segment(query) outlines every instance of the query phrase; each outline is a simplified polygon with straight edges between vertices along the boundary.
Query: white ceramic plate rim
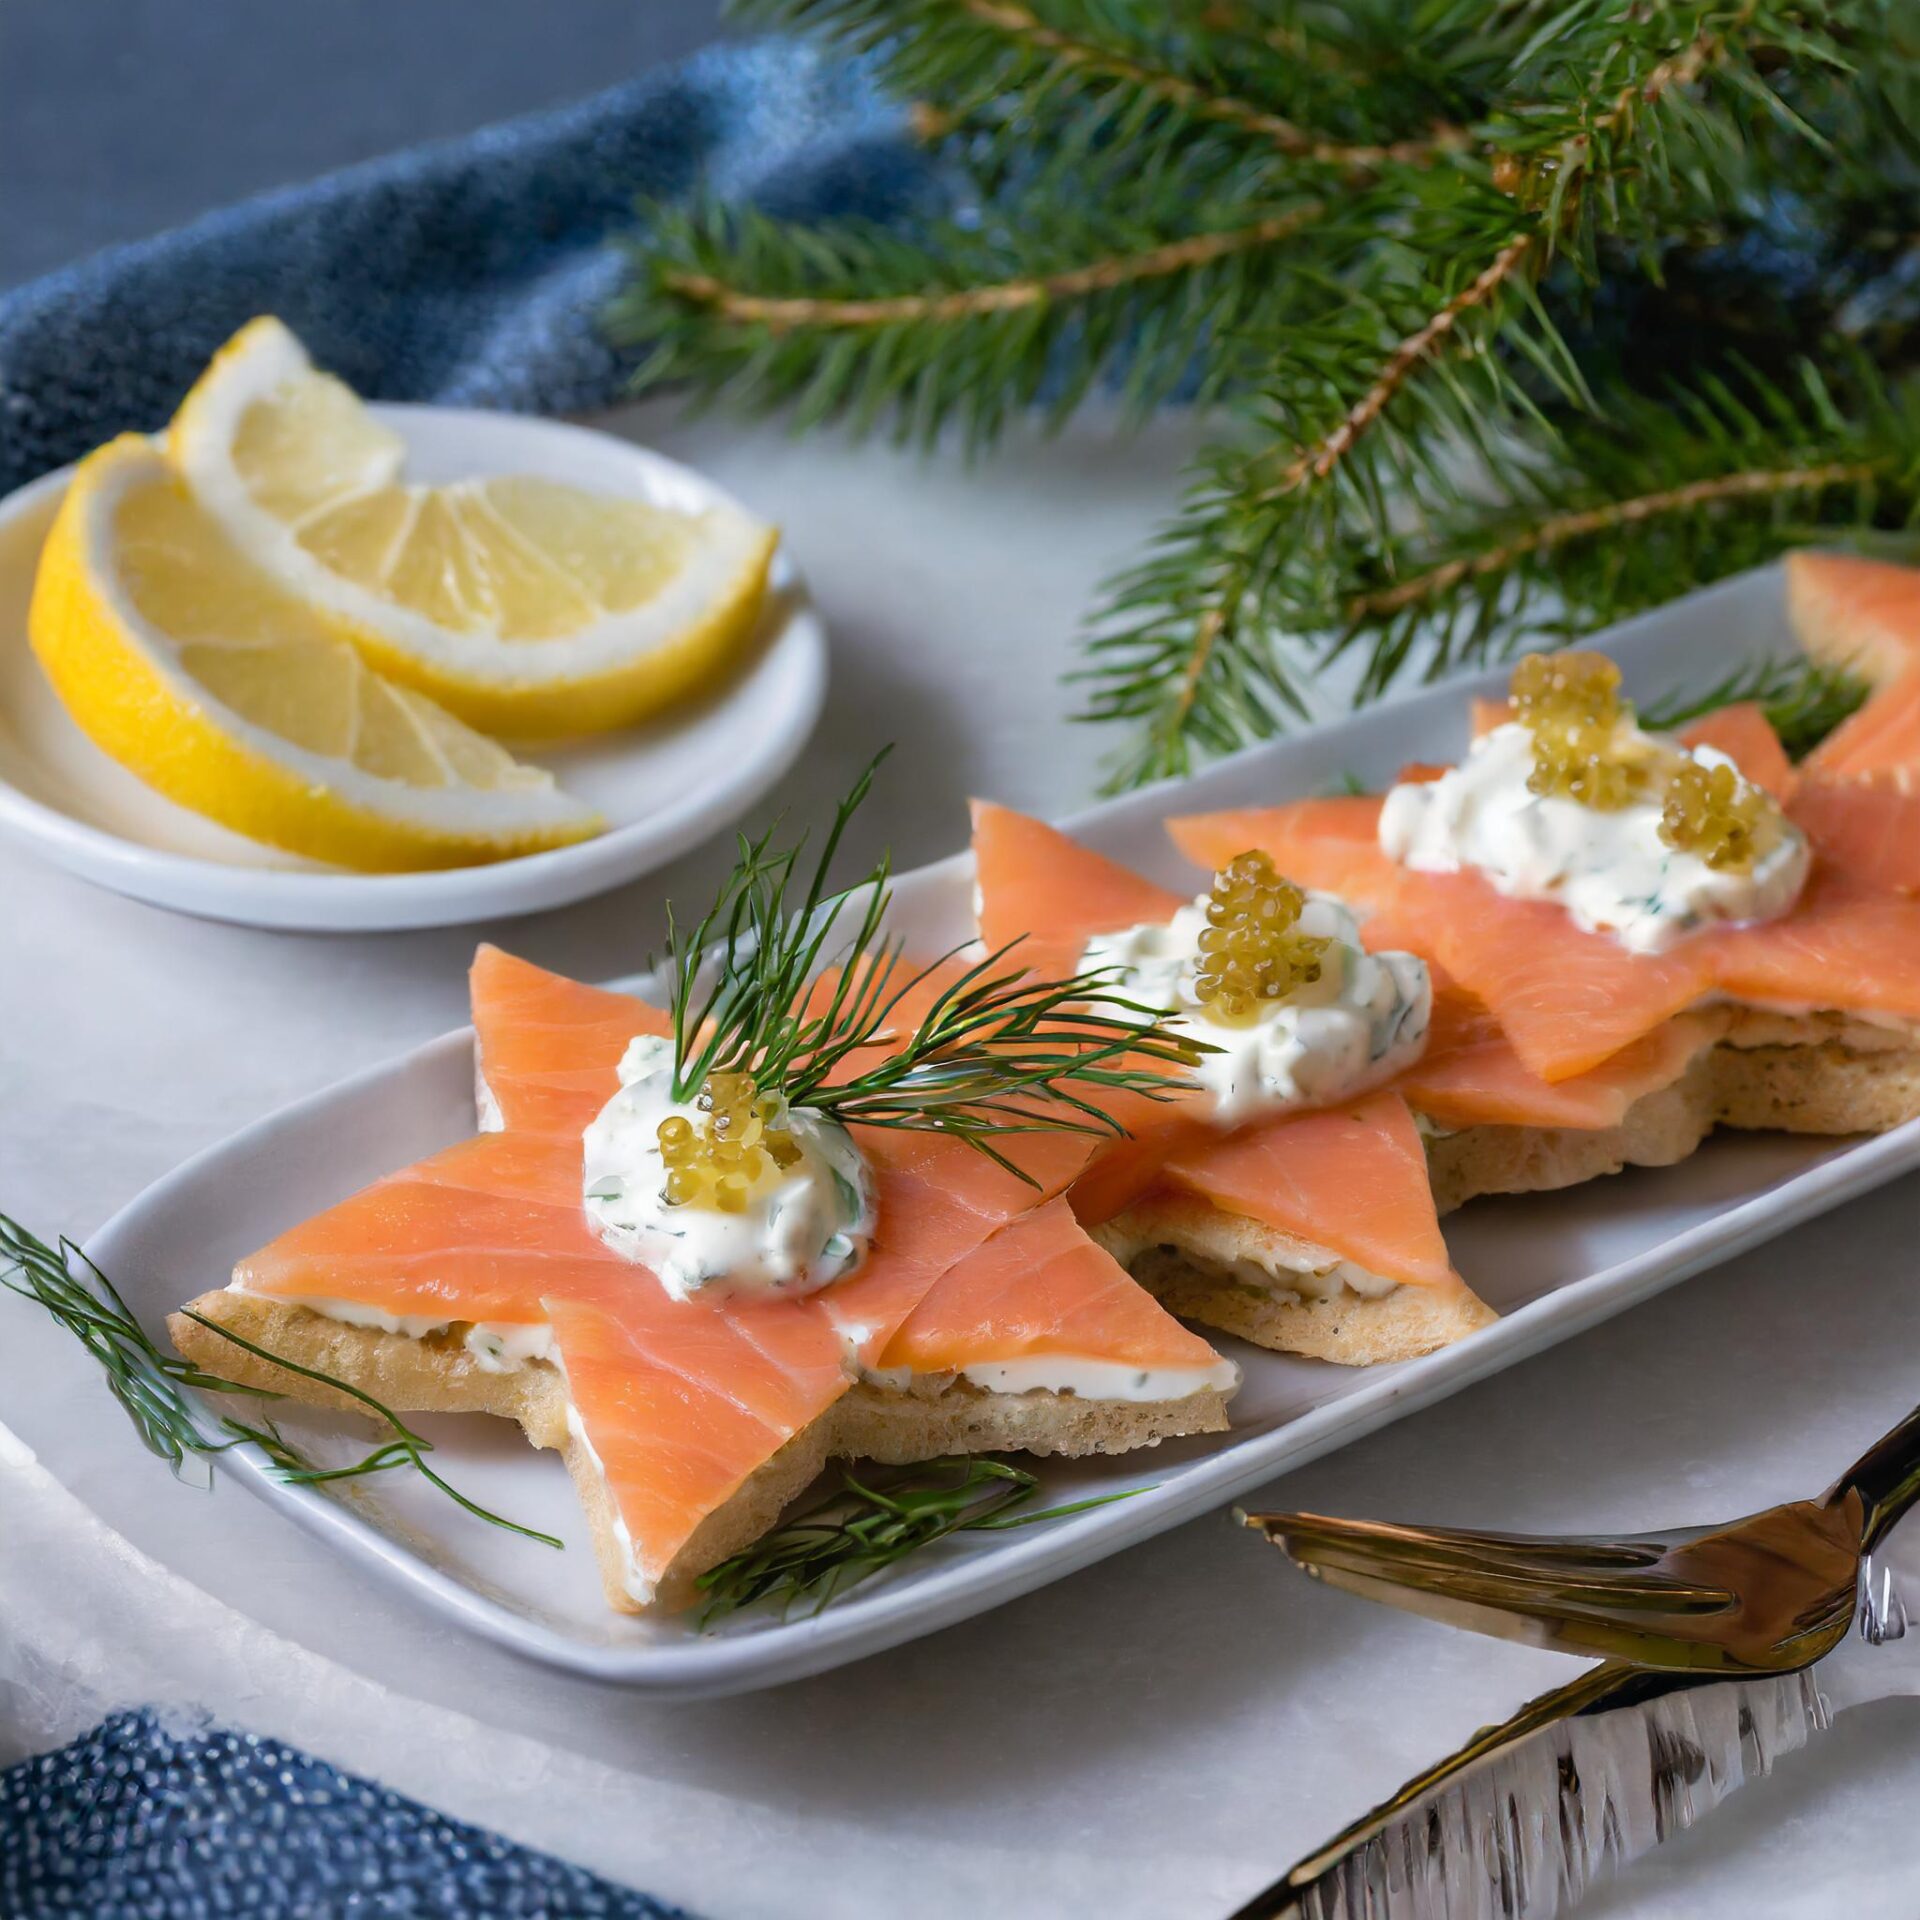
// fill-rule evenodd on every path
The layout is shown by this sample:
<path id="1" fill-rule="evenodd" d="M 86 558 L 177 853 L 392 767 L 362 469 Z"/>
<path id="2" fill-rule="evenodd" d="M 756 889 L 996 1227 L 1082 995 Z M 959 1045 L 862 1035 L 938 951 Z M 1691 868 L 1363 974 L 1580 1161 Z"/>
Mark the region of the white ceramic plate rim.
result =
<path id="1" fill-rule="evenodd" d="M 581 1642 L 494 1603 L 331 1499 L 280 1484 L 247 1453 L 221 1456 L 222 1467 L 303 1527 L 497 1644 L 558 1668 L 665 1697 L 714 1697 L 798 1679 L 955 1623 L 1217 1507 L 1267 1480 L 1558 1342 L 1790 1228 L 1920 1166 L 1920 1120 L 1852 1147 L 1631 1257 L 1559 1286 L 1449 1349 L 1365 1376 L 1268 1433 L 1221 1437 L 1219 1448 L 1172 1481 L 1050 1527 L 996 1537 L 992 1551 L 953 1561 L 926 1582 L 895 1585 L 880 1581 L 824 1613 L 749 1636 L 681 1639 L 634 1648 Z M 225 1154 L 277 1132 L 298 1130 L 356 1091 L 470 1050 L 470 1027 L 293 1104 L 203 1152 L 148 1189 L 95 1235 L 88 1250 L 107 1273 L 138 1245 L 144 1220 L 216 1169 Z M 1172 811 L 1171 797 L 1197 783 L 1172 783 L 1079 813 L 1065 824 L 1080 831 Z M 1456 710 L 1471 693 L 1495 687 L 1497 675 L 1452 681 L 1401 705 L 1402 715 Z M 1311 736 L 1335 748 L 1381 722 L 1378 710 Z M 1601 638 L 1614 651 L 1676 614 L 1672 606 Z M 950 878 L 965 855 L 902 875 L 901 889 Z M 1283 742 L 1237 759 L 1286 762 L 1304 743 Z M 1745 575 L 1708 592 L 1751 591 L 1758 575 Z"/>
<path id="2" fill-rule="evenodd" d="M 638 822 L 612 828 L 590 840 L 501 862 L 420 873 L 372 875 L 278 870 L 235 865 L 141 845 L 35 799 L 0 777 L 0 831 L 86 880 L 149 902 L 223 920 L 285 930 L 376 931 L 455 925 L 536 911 L 587 897 L 667 863 L 737 817 L 791 767 L 819 720 L 829 680 L 826 634 L 785 545 L 776 551 L 770 584 L 788 605 L 785 619 L 763 642 L 762 659 L 778 645 L 799 652 L 800 696 L 738 756 L 729 758 L 715 779 Z M 474 410 L 382 403 L 372 411 L 399 424 L 421 413 L 497 435 L 614 438 L 568 423 Z M 637 470 L 671 487 L 744 511 L 732 495 L 698 472 L 650 449 L 618 442 Z M 75 468 L 68 465 L 0 499 L 0 528 L 64 491 Z"/>

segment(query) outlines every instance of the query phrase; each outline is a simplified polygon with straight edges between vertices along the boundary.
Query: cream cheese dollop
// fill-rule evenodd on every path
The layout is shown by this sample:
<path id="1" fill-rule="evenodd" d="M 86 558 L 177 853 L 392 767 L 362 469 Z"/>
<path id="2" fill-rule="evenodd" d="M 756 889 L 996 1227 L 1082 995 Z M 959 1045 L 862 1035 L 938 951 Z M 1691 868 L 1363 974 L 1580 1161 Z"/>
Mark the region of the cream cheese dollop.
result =
<path id="1" fill-rule="evenodd" d="M 1418 1060 L 1426 1044 L 1432 1001 L 1429 971 L 1419 957 L 1402 952 L 1369 953 L 1360 945 L 1358 923 L 1342 902 L 1329 894 L 1307 893 L 1297 924 L 1300 932 L 1327 939 L 1318 978 L 1261 1007 L 1248 1024 L 1216 1020 L 1196 992 L 1201 933 L 1207 929 L 1209 897 L 1203 894 L 1164 923 L 1149 923 L 1093 937 L 1080 956 L 1081 971 L 1107 970 L 1114 991 L 1155 1010 L 1181 1014 L 1186 1031 L 1215 1047 L 1190 1071 L 1210 1097 L 1213 1120 L 1228 1127 L 1291 1110 L 1322 1106 L 1382 1083 Z"/>
<path id="2" fill-rule="evenodd" d="M 1791 821 L 1781 819 L 1779 835 L 1748 870 L 1716 869 L 1698 855 L 1668 846 L 1660 836 L 1660 795 L 1606 811 L 1560 795 L 1537 795 L 1527 787 L 1535 756 L 1535 734 L 1520 722 L 1508 722 L 1481 736 L 1461 764 L 1434 781 L 1396 785 L 1385 797 L 1378 830 L 1381 849 L 1407 868 L 1428 872 L 1477 871 L 1507 897 L 1558 903 L 1582 930 L 1609 934 L 1634 953 L 1659 953 L 1710 924 L 1765 922 L 1791 910 L 1811 866 L 1808 841 Z M 1705 745 L 1692 748 L 1622 721 L 1620 740 L 1659 755 L 1688 756 L 1704 767 L 1732 767 L 1742 792 L 1752 791 L 1728 757 Z"/>
<path id="3" fill-rule="evenodd" d="M 873 1182 L 866 1161 L 843 1124 L 805 1109 L 790 1110 L 781 1123 L 800 1153 L 792 1166 L 770 1168 L 754 1185 L 741 1212 L 669 1202 L 658 1134 L 661 1122 L 676 1116 L 698 1125 L 703 1117 L 694 1103 L 674 1098 L 672 1042 L 646 1035 L 631 1041 L 619 1065 L 620 1088 L 586 1129 L 583 1138 L 583 1206 L 601 1242 L 652 1272 L 671 1296 L 684 1300 L 701 1291 L 800 1295 L 815 1291 L 856 1270 L 871 1244 L 876 1216 Z"/>

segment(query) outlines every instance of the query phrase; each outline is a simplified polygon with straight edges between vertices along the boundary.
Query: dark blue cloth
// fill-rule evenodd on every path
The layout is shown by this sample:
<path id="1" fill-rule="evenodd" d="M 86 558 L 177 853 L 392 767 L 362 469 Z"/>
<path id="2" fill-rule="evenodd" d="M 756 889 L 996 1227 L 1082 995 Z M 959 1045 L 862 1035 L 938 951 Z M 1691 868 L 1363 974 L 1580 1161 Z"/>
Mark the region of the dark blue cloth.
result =
<path id="1" fill-rule="evenodd" d="M 644 237 L 635 204 L 700 194 L 751 201 L 778 212 L 899 217 L 934 191 L 932 168 L 863 69 L 793 41 L 712 48 L 681 66 L 563 108 L 372 162 L 212 214 L 176 231 L 105 253 L 0 297 L 0 493 L 79 456 L 119 431 L 159 427 L 216 347 L 256 313 L 277 312 L 319 360 L 369 396 L 540 412 L 584 411 L 616 397 L 627 369 L 601 330 L 602 313 L 628 268 L 619 239 Z"/>
<path id="2" fill-rule="evenodd" d="M 457 1821 L 273 1741 L 226 1729 L 172 1730 L 145 1712 L 115 1715 L 77 1742 L 0 1772 L 0 1914 L 11 1920 L 88 1916 L 90 1920 L 332 1920 L 403 1916 L 408 1920 L 687 1920 L 682 1911 Z"/>

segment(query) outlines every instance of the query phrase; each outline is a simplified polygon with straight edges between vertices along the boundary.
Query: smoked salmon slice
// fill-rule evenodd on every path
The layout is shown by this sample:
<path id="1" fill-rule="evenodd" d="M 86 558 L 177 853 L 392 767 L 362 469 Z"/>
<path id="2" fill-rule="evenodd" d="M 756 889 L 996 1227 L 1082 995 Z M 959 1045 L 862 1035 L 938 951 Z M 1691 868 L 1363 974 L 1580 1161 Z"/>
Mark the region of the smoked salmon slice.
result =
<path id="1" fill-rule="evenodd" d="M 1267 852 L 1281 872 L 1300 885 L 1337 894 L 1356 907 L 1379 908 L 1388 905 L 1403 870 L 1378 845 L 1379 798 L 1376 794 L 1310 798 L 1274 807 L 1235 809 L 1168 819 L 1166 828 L 1177 848 L 1196 865 L 1215 872 L 1244 850 L 1257 849 Z"/>
<path id="2" fill-rule="evenodd" d="M 1431 958 L 1489 1010 L 1530 1071 L 1558 1083 L 1602 1065 L 1685 1009 L 1715 994 L 1797 1008 L 1838 1008 L 1920 1019 L 1920 902 L 1875 887 L 1819 862 L 1794 912 L 1774 922 L 1702 933 L 1659 955 L 1634 955 L 1603 934 L 1582 932 L 1553 904 L 1509 899 L 1475 873 L 1424 873 L 1398 867 L 1377 848 L 1377 796 L 1194 817 L 1170 823 L 1177 845 L 1204 863 L 1223 845 L 1259 844 L 1284 869 L 1388 913 L 1408 947 Z"/>
<path id="3" fill-rule="evenodd" d="M 1220 1207 L 1333 1251 L 1373 1274 L 1412 1286 L 1457 1287 L 1429 1187 L 1424 1143 L 1402 1096 L 1389 1090 L 1333 1107 L 1288 1116 L 1171 1154 L 1164 1169 L 1167 1181 Z"/>
<path id="4" fill-rule="evenodd" d="M 1076 842 L 1045 823 L 990 802 L 973 803 L 973 848 L 979 896 L 978 922 L 981 941 L 990 951 L 1020 941 L 1010 959 L 1048 977 L 1068 977 L 1078 970 L 1080 955 L 1092 936 L 1169 919 L 1187 900 Z"/>
<path id="5" fill-rule="evenodd" d="M 1803 782 L 1791 808 L 1792 816 L 1809 836 L 1821 857 L 1870 885 L 1910 894 L 1920 892 L 1920 778 L 1904 770 L 1839 780 L 1811 777 Z"/>
<path id="6" fill-rule="evenodd" d="M 634 1034 L 664 1031 L 664 1016 L 634 999 L 577 984 L 484 947 L 472 973 L 478 1061 L 502 1124 L 370 1186 L 284 1234 L 235 1268 L 238 1289 L 410 1332 L 461 1322 L 548 1328 L 576 1418 L 629 1538 L 642 1602 L 706 1520 L 783 1446 L 819 1418 L 912 1327 L 905 1351 L 957 1372 L 976 1343 L 983 1363 L 1048 1353 L 1138 1369 L 1207 1369 L 1217 1391 L 1221 1364 L 1091 1244 L 1057 1195 L 1082 1167 L 1092 1144 L 1084 1136 L 1035 1132 L 1006 1142 L 1025 1179 L 952 1138 L 908 1130 L 857 1128 L 876 1186 L 877 1226 L 868 1257 L 854 1276 L 812 1295 L 672 1299 L 649 1272 L 605 1247 L 580 1207 L 581 1131 L 617 1087 L 617 1062 Z M 1001 1232 L 1031 1218 L 1032 1232 Z"/>
<path id="7" fill-rule="evenodd" d="M 1783 805 L 1792 800 L 1799 785 L 1799 776 L 1763 708 L 1756 702 L 1737 702 L 1707 713 L 1681 731 L 1678 737 L 1689 747 L 1705 745 L 1725 754 L 1747 780 L 1765 790 Z"/>
<path id="8" fill-rule="evenodd" d="M 1674 1082 L 1701 1049 L 1719 1038 L 1722 1023 L 1710 1013 L 1681 1013 L 1585 1073 L 1553 1083 L 1528 1068 L 1488 1009 L 1467 991 L 1436 973 L 1433 1014 L 1426 1053 L 1394 1083 L 1413 1108 L 1446 1126 L 1461 1128 L 1482 1124 L 1598 1131 L 1620 1125 L 1636 1101 Z"/>
<path id="9" fill-rule="evenodd" d="M 670 1030 L 666 1013 L 631 996 L 574 982 L 483 943 L 478 949 L 468 977 L 478 1051 L 478 1077 L 506 1126 L 525 1131 L 556 1131 L 578 1136 L 618 1089 L 617 1065 L 629 1041 L 641 1035 L 664 1035 Z"/>
<path id="10" fill-rule="evenodd" d="M 1208 1199 L 1223 1210 L 1259 1220 L 1407 1284 L 1455 1284 L 1445 1253 L 1417 1129 L 1398 1095 L 1353 1097 L 1327 1113 L 1281 1114 L 1223 1134 L 1196 1100 L 1104 1102 L 1127 1127 L 1129 1137 L 1104 1144 L 1068 1192 L 1075 1212 L 1084 1224 L 1099 1225 L 1168 1183 Z M 1037 946 L 1070 968 L 1093 935 L 1172 916 L 1187 898 L 1144 881 L 1048 825 L 983 803 L 975 811 L 981 928 L 989 944 L 1019 917 L 1029 924 Z M 1243 839 L 1227 848 L 1217 866 L 1256 842 Z"/>
<path id="11" fill-rule="evenodd" d="M 1838 778 L 1920 768 L 1920 664 L 1915 665 L 1880 688 L 1809 754 L 1804 764 L 1807 772 Z"/>
<path id="12" fill-rule="evenodd" d="M 1011 1222 L 952 1270 L 907 1317 L 878 1357 L 880 1371 L 904 1367 L 927 1374 L 1044 1357 L 1075 1359 L 1091 1357 L 1141 1371 L 1218 1369 L 1219 1361 L 1210 1346 L 1157 1304 L 1108 1253 L 1088 1239 L 1065 1200 L 1054 1199 Z"/>
<path id="13" fill-rule="evenodd" d="M 1843 554 L 1801 550 L 1786 556 L 1787 610 L 1796 635 L 1804 649 L 1814 658 L 1859 672 L 1877 683 L 1891 681 L 1920 660 L 1920 569 Z"/>

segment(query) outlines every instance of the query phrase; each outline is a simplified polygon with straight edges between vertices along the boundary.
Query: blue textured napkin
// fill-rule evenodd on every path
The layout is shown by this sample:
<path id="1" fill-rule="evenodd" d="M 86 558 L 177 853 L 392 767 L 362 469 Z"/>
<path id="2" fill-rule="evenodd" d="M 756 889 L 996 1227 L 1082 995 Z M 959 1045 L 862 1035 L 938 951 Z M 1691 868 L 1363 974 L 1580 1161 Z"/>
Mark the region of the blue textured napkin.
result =
<path id="1" fill-rule="evenodd" d="M 937 191 L 932 170 L 862 71 L 790 42 L 722 49 L 580 103 L 258 198 L 0 295 L 0 493 L 74 458 L 122 430 L 160 426 L 215 348 L 256 313 L 279 313 L 324 363 L 370 396 L 551 412 L 588 409 L 617 395 L 625 368 L 600 331 L 600 316 L 627 268 L 615 240 L 642 239 L 634 202 L 705 194 L 750 199 L 779 212 L 904 217 Z M 128 1713 L 65 1749 L 20 1763 L 0 1776 L 0 1914 L 11 1920 L 78 1914 L 197 1920 L 202 1916 L 664 1916 L 670 1908 L 473 1829 L 287 1748 L 234 1730 L 173 1733 L 148 1713 Z"/>
<path id="2" fill-rule="evenodd" d="M 260 1920 L 333 1920 L 343 1916 L 401 1916 L 421 1920 L 687 1920 L 682 1911 L 434 1812 L 370 1781 L 338 1770 L 277 1742 L 222 1728 L 178 1730 L 143 1712 L 116 1715 L 68 1746 L 0 1772 L 0 1913 L 8 1920 L 52 1920 L 52 1916 L 111 1916 L 113 1920 L 204 1920 L 255 1915 Z"/>
<path id="3" fill-rule="evenodd" d="M 0 493 L 81 455 L 119 431 L 160 426 L 216 347 L 256 313 L 277 312 L 322 363 L 369 396 L 540 412 L 579 412 L 616 397 L 625 368 L 599 328 L 601 315 L 627 269 L 617 239 L 641 238 L 635 199 L 743 198 L 783 214 L 852 213 L 895 219 L 931 193 L 934 171 L 859 65 L 831 59 L 798 42 L 772 40 L 709 50 L 682 65 L 570 106 L 379 160 L 211 214 L 171 233 L 111 251 L 0 296 Z"/>

